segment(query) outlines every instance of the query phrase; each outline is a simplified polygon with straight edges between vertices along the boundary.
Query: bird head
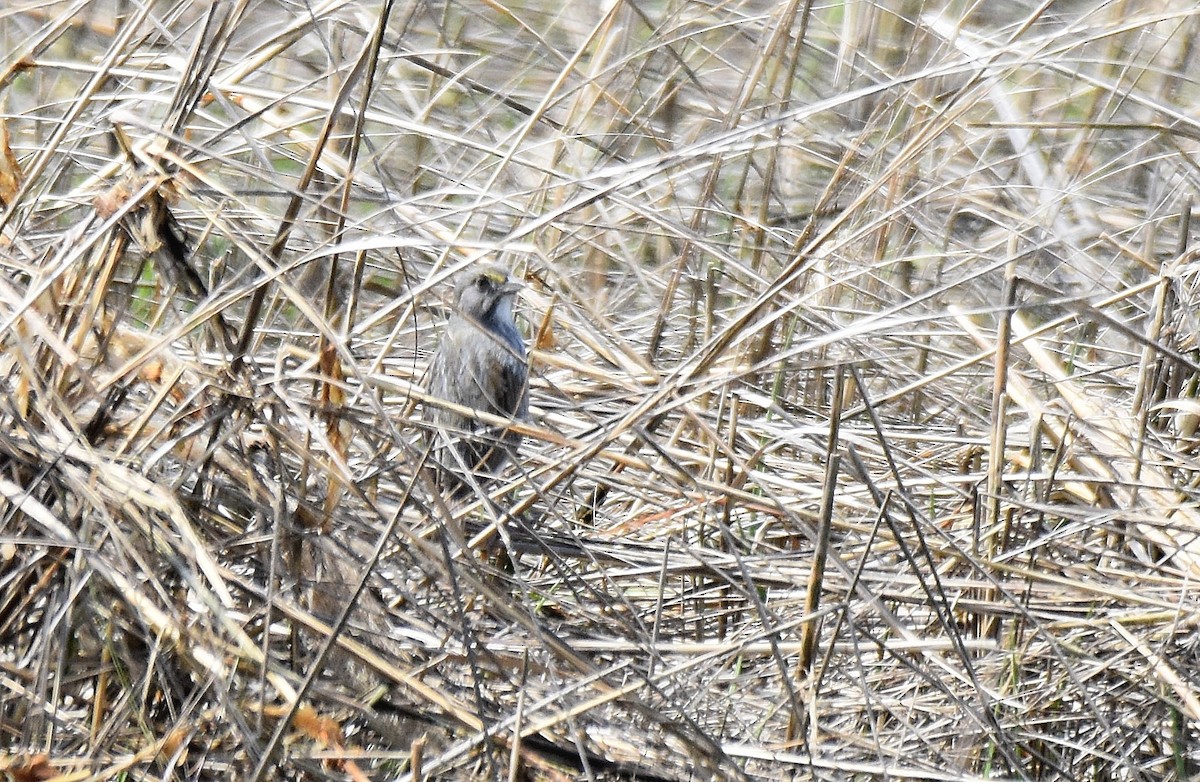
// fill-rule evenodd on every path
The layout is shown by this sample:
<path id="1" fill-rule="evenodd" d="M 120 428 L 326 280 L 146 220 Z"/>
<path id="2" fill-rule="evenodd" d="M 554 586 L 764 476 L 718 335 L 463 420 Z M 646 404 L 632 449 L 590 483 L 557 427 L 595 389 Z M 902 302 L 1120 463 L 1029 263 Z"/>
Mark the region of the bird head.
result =
<path id="1" fill-rule="evenodd" d="M 510 281 L 506 270 L 496 265 L 486 264 L 468 270 L 461 275 L 456 284 L 456 308 L 462 316 L 480 323 L 486 324 L 495 320 L 511 323 L 513 300 L 523 286 L 519 283 Z"/>

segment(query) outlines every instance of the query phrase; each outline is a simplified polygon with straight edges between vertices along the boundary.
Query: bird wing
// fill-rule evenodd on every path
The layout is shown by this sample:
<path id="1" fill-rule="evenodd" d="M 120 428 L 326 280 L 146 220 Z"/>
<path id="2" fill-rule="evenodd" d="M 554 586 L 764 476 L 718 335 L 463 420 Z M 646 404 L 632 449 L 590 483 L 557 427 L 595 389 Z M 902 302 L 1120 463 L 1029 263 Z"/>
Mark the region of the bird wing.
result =
<path id="1" fill-rule="evenodd" d="M 498 382 L 492 386 L 496 391 L 495 399 L 498 414 L 505 415 L 512 415 L 518 418 L 526 418 L 528 411 L 527 378 L 527 369 L 525 365 L 514 359 L 500 361 L 497 368 Z"/>

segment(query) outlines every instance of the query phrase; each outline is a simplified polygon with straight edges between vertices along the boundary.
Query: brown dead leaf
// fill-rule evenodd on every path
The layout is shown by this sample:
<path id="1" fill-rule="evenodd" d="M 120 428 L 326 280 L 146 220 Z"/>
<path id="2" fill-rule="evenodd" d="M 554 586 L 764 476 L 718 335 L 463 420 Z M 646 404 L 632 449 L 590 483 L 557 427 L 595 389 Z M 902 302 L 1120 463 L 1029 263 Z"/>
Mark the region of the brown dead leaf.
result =
<path id="1" fill-rule="evenodd" d="M 19 163 L 14 154 L 11 147 L 7 120 L 0 118 L 0 206 L 6 207 L 13 203 L 21 186 L 23 175 Z"/>
<path id="2" fill-rule="evenodd" d="M 548 350 L 556 347 L 556 340 L 554 334 L 554 324 L 553 315 L 557 299 L 555 296 L 551 301 L 538 327 L 534 341 L 535 350 Z"/>
<path id="3" fill-rule="evenodd" d="M 148 382 L 156 384 L 162 382 L 163 368 L 163 361 L 155 360 L 146 363 L 142 368 L 139 375 Z"/>
<path id="4" fill-rule="evenodd" d="M 132 194 L 128 180 L 122 180 L 98 196 L 92 201 L 98 215 L 104 219 L 108 219 L 122 207 Z"/>
<path id="5" fill-rule="evenodd" d="M 301 706 L 296 712 L 292 721 L 293 726 L 302 733 L 323 746 L 339 748 L 343 746 L 343 735 L 339 723 L 332 718 L 321 716 L 311 706 Z"/>
<path id="6" fill-rule="evenodd" d="M 162 741 L 159 754 L 164 758 L 171 758 L 187 740 L 191 731 L 191 727 L 180 727 L 174 728 Z"/>
<path id="7" fill-rule="evenodd" d="M 60 772 L 50 764 L 48 756 L 41 754 L 28 757 L 12 756 L 8 765 L 0 761 L 0 770 L 3 774 L 5 779 L 10 779 L 14 782 L 39 782 L 59 776 Z"/>

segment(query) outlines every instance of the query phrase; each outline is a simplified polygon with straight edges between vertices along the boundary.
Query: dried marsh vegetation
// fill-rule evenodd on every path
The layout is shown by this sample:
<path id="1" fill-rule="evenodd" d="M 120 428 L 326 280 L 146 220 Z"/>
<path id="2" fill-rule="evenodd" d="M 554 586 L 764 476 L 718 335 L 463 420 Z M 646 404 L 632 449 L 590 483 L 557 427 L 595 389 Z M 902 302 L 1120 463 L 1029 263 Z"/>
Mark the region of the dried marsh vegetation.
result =
<path id="1" fill-rule="evenodd" d="M 889 779 L 1186 780 L 1200 772 L 1200 652 L 1195 581 L 1200 572 L 1195 243 L 1200 11 L 1187 2 L 572 4 L 18 2 L 0 9 L 0 676 L 0 770 L 11 779 Z M 533 352 L 524 458 L 476 502 L 448 504 L 434 489 L 423 439 L 422 373 L 446 313 L 450 277 L 481 259 L 506 264 L 526 285 L 518 315 Z"/>

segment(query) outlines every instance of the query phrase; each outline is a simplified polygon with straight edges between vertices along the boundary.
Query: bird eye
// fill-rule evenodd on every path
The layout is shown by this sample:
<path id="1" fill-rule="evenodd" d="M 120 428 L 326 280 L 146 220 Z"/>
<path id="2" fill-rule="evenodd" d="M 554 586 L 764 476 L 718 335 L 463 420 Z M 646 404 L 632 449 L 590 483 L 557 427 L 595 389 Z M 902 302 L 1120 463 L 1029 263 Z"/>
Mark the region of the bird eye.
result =
<path id="1" fill-rule="evenodd" d="M 477 278 L 476 283 L 477 287 L 481 290 L 485 290 L 490 287 L 490 279 L 486 276 L 481 276 Z"/>

